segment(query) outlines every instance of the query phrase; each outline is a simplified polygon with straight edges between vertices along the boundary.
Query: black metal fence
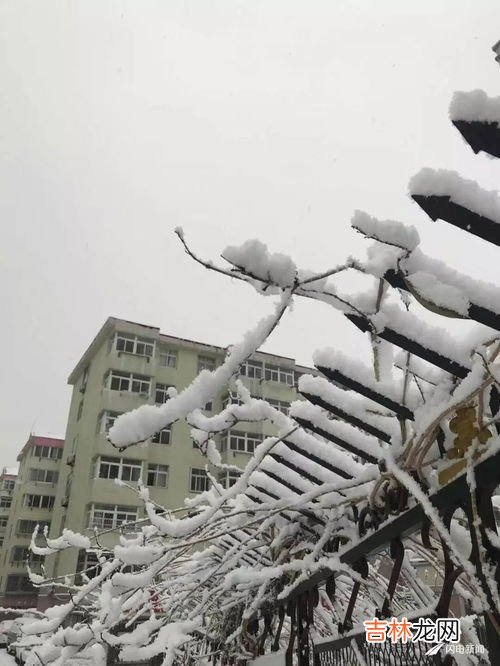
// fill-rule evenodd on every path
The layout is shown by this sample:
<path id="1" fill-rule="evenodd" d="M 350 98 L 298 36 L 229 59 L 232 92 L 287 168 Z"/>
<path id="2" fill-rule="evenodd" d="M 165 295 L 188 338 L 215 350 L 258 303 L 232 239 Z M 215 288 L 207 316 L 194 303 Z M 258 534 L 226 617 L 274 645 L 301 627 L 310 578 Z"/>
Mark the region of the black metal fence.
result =
<path id="1" fill-rule="evenodd" d="M 477 594 L 482 596 L 487 611 L 475 621 L 480 644 L 475 646 L 443 644 L 435 655 L 426 654 L 433 645 L 423 641 L 366 643 L 364 631 L 353 632 L 353 620 L 360 589 L 370 570 L 369 559 L 390 545 L 394 561 L 379 618 L 391 617 L 393 597 L 399 581 L 406 538 L 420 534 L 421 546 L 435 551 L 436 537 L 431 547 L 429 508 L 409 498 L 401 486 L 397 495 L 387 497 L 385 512 L 368 504 L 354 516 L 361 539 L 351 547 L 343 546 L 338 539 L 331 544 L 330 552 L 337 552 L 341 563 L 348 565 L 357 574 L 336 639 L 313 645 L 311 638 L 315 608 L 319 602 L 319 590 L 325 591 L 333 602 L 335 595 L 335 571 L 321 570 L 296 587 L 280 610 L 289 617 L 290 637 L 286 657 L 287 665 L 309 666 L 312 662 L 316 666 L 449 666 L 455 663 L 453 653 L 474 654 L 476 663 L 500 666 L 500 616 L 497 602 L 500 591 L 500 550 L 491 534 L 497 532 L 491 496 L 500 493 L 500 452 L 493 453 L 479 462 L 472 462 L 474 483 L 467 478 L 463 451 L 443 451 L 444 434 L 436 428 L 441 457 L 463 459 L 449 474 L 441 479 L 441 489 L 428 496 L 433 510 L 448 533 L 454 516 L 458 511 L 462 512 L 461 525 L 467 529 L 471 546 L 465 567 L 471 566 L 478 585 Z M 438 218 L 496 245 L 500 245 L 500 224 L 451 201 L 449 196 L 414 195 L 413 199 L 434 221 Z M 468 374 L 469 369 L 445 357 L 441 350 L 433 350 L 430 342 L 423 344 L 392 327 L 389 320 L 383 329 L 375 331 L 377 336 L 454 376 L 456 385 Z M 437 532 L 443 566 L 442 584 L 429 618 L 448 618 L 455 584 L 464 571 L 453 556 L 446 538 Z M 500 123 L 458 122 L 453 123 L 475 151 L 482 150 L 494 156 L 500 157 Z M 334 369 L 317 366 L 319 371 L 330 381 L 371 399 L 393 412 L 398 420 L 413 419 L 413 414 L 406 408 Z M 325 410 L 336 419 L 341 419 L 380 440 L 390 443 L 390 436 L 335 405 L 328 402 L 321 393 L 302 393 L 306 399 Z M 500 331 L 500 309 L 493 304 L 490 309 L 469 300 L 468 318 Z M 352 446 L 311 421 L 296 418 L 301 426 L 352 452 Z M 411 291 L 403 271 L 397 269 L 384 274 L 384 281 L 395 289 Z M 489 408 L 492 415 L 491 423 L 499 435 L 500 394 L 494 385 L 489 395 Z M 362 330 L 373 332 L 367 319 L 360 315 L 346 314 L 348 318 Z M 414 480 L 427 492 L 417 475 Z"/>

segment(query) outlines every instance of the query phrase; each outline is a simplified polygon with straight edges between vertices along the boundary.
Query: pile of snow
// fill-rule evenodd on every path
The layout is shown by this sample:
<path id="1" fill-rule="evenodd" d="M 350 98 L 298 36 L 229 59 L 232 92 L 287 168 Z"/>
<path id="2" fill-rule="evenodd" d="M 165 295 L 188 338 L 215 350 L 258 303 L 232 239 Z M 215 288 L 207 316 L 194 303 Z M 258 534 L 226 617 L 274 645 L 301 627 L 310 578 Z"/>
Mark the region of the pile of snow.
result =
<path id="1" fill-rule="evenodd" d="M 488 97 L 484 91 L 479 89 L 468 92 L 458 91 L 454 93 L 449 109 L 449 115 L 452 120 L 475 121 L 500 123 L 500 97 L 492 98 Z"/>
<path id="2" fill-rule="evenodd" d="M 417 249 L 410 257 L 402 262 L 402 267 L 408 272 L 411 277 L 420 271 L 431 274 L 441 283 L 451 286 L 462 293 L 463 297 L 467 297 L 469 301 L 487 308 L 495 312 L 500 312 L 500 288 L 493 284 L 470 277 L 451 268 L 440 260 L 429 257 Z M 453 306 L 458 308 L 458 304 L 453 300 Z"/>
<path id="3" fill-rule="evenodd" d="M 448 196 L 453 202 L 495 222 L 500 223 L 500 197 L 498 192 L 484 190 L 474 181 L 462 178 L 457 172 L 448 170 L 425 168 L 412 177 L 409 184 L 410 195 L 437 196 Z"/>
<path id="4" fill-rule="evenodd" d="M 305 401 L 297 401 L 292 404 L 291 410 L 291 414 L 294 418 L 305 419 L 317 427 L 357 449 L 376 458 L 381 457 L 379 441 L 374 437 L 366 434 L 359 429 L 339 419 L 330 419 L 324 410 L 317 406 Z M 329 446 L 330 449 L 335 450 L 333 446 Z"/>
<path id="5" fill-rule="evenodd" d="M 354 214 L 351 220 L 351 226 L 359 231 L 368 237 L 376 239 L 388 244 L 402 247 L 410 251 L 414 250 L 418 246 L 420 239 L 417 230 L 412 226 L 408 226 L 396 221 L 392 221 L 388 220 L 382 221 L 370 216 L 366 213 L 358 210 Z"/>
<path id="6" fill-rule="evenodd" d="M 451 285 L 442 282 L 435 276 L 431 273 L 423 271 L 417 271 L 406 277 L 407 281 L 418 295 L 434 304 L 454 311 L 465 316 L 468 314 L 469 306 L 469 300 L 465 294 L 459 289 Z"/>
<path id="7" fill-rule="evenodd" d="M 462 340 L 456 339 L 450 345 L 450 334 L 446 329 L 429 325 L 413 313 L 405 311 L 395 305 L 384 305 L 384 310 L 371 317 L 372 322 L 380 333 L 387 327 L 408 338 L 418 344 L 443 356 L 453 360 L 465 367 L 471 367 L 471 344 Z"/>
<path id="8" fill-rule="evenodd" d="M 257 239 L 247 241 L 240 246 L 230 246 L 225 249 L 223 253 L 223 257 L 237 268 L 242 270 L 251 276 L 266 282 L 270 282 L 283 288 L 288 288 L 293 286 L 295 278 L 297 274 L 297 268 L 294 262 L 286 255 L 279 253 L 270 253 L 266 245 Z"/>
<path id="9" fill-rule="evenodd" d="M 403 388 L 403 379 L 392 376 L 392 374 L 380 381 L 376 380 L 373 369 L 358 361 L 350 358 L 333 348 L 327 348 L 314 352 L 313 359 L 315 365 L 338 371 L 345 376 L 373 391 L 388 398 L 394 402 L 402 404 Z M 420 395 L 411 387 L 407 392 L 407 396 L 410 406 L 420 402 Z"/>

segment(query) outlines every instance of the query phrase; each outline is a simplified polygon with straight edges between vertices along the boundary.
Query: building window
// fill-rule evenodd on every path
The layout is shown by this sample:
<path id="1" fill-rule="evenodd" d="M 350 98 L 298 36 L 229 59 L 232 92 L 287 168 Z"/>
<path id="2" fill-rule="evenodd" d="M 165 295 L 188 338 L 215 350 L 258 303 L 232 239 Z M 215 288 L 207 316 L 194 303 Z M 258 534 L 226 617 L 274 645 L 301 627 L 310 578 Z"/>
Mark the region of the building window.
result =
<path id="1" fill-rule="evenodd" d="M 166 403 L 170 396 L 168 392 L 170 388 L 173 388 L 170 384 L 157 383 L 155 389 L 155 404 L 161 404 Z"/>
<path id="2" fill-rule="evenodd" d="M 248 360 L 240 366 L 240 375 L 244 376 L 251 379 L 261 379 L 263 376 L 263 366 L 262 362 L 250 360 Z"/>
<path id="3" fill-rule="evenodd" d="M 2 489 L 6 491 L 13 491 L 15 487 L 15 480 L 11 479 L 4 479 L 2 485 Z"/>
<path id="4" fill-rule="evenodd" d="M 267 397 L 267 402 L 276 409 L 284 414 L 288 414 L 289 409 L 290 407 L 290 403 L 286 401 L 268 398 Z"/>
<path id="5" fill-rule="evenodd" d="M 141 461 L 133 459 L 116 458 L 104 456 L 100 456 L 96 462 L 96 477 L 104 479 L 118 479 L 124 481 L 132 481 L 136 482 L 141 477 L 142 471 L 142 465 Z"/>
<path id="6" fill-rule="evenodd" d="M 265 365 L 265 378 L 266 380 L 278 382 L 293 386 L 294 382 L 294 373 L 293 369 L 284 368 L 284 367 L 269 365 Z"/>
<path id="7" fill-rule="evenodd" d="M 77 414 L 76 420 L 79 421 L 82 415 L 84 402 L 83 399 L 82 399 L 79 404 Z"/>
<path id="8" fill-rule="evenodd" d="M 263 441 L 263 437 L 259 434 L 240 432 L 228 431 L 229 449 L 233 451 L 242 453 L 253 454 L 257 445 Z"/>
<path id="9" fill-rule="evenodd" d="M 230 392 L 230 393 L 227 394 L 222 402 L 222 406 L 224 410 L 226 408 L 230 405 L 241 405 L 243 404 L 242 400 L 238 398 L 236 394 Z"/>
<path id="10" fill-rule="evenodd" d="M 207 370 L 212 371 L 216 368 L 216 361 L 214 358 L 205 356 L 198 356 L 198 373 L 203 370 Z"/>
<path id="11" fill-rule="evenodd" d="M 88 528 L 95 527 L 99 529 L 113 529 L 119 527 L 124 523 L 137 522 L 137 507 L 122 506 L 118 505 L 95 504 L 91 506 L 88 518 Z"/>
<path id="12" fill-rule="evenodd" d="M 115 347 L 118 352 L 123 352 L 136 355 L 148 357 L 153 357 L 155 345 L 153 341 L 129 334 L 117 332 L 115 338 Z"/>
<path id="13" fill-rule="evenodd" d="M 14 563 L 23 563 L 28 560 L 32 563 L 44 563 L 44 556 L 35 554 L 30 551 L 29 547 L 25 546 L 15 546 L 12 550 L 12 554 L 11 561 Z"/>
<path id="14" fill-rule="evenodd" d="M 55 470 L 42 469 L 30 468 L 28 472 L 28 481 L 36 483 L 45 483 L 56 484 L 58 480 L 59 476 L 59 472 Z"/>
<path id="15" fill-rule="evenodd" d="M 167 427 L 159 431 L 154 435 L 152 439 L 153 443 L 164 444 L 170 444 L 171 440 L 171 429 Z"/>
<path id="16" fill-rule="evenodd" d="M 89 372 L 90 367 L 88 364 L 84 369 L 82 375 L 81 392 L 84 393 L 88 382 Z"/>
<path id="17" fill-rule="evenodd" d="M 10 507 L 12 503 L 12 497 L 10 496 L 0 496 L 0 508 L 10 508 Z"/>
<path id="18" fill-rule="evenodd" d="M 0 519 L 0 529 L 3 529 L 7 527 L 8 517 L 6 516 L 1 516 Z"/>
<path id="19" fill-rule="evenodd" d="M 236 393 L 229 392 L 223 399 L 222 404 L 223 409 L 227 408 L 230 405 L 237 405 L 241 406 L 245 403 L 238 397 Z M 251 395 L 250 398 L 258 400 L 262 400 L 263 398 L 255 395 Z"/>
<path id="20" fill-rule="evenodd" d="M 96 553 L 92 551 L 86 551 L 82 549 L 79 552 L 77 562 L 76 571 L 79 572 L 75 580 L 79 582 L 75 583 L 81 585 L 83 581 L 80 574 L 84 573 L 87 578 L 93 578 L 101 572 L 102 568 Z"/>
<path id="21" fill-rule="evenodd" d="M 23 520 L 19 520 L 17 526 L 17 535 L 32 535 L 38 523 L 39 529 L 38 534 L 44 534 L 44 528 L 46 527 L 50 530 L 50 521 Z"/>
<path id="22" fill-rule="evenodd" d="M 33 448 L 33 456 L 40 458 L 42 458 L 58 460 L 62 458 L 62 448 L 50 447 L 49 446 L 35 445 Z"/>
<path id="23" fill-rule="evenodd" d="M 177 368 L 178 353 L 176 350 L 166 349 L 162 349 L 159 356 L 160 362 L 160 366 L 165 367 Z"/>
<path id="24" fill-rule="evenodd" d="M 24 497 L 24 506 L 29 508 L 48 509 L 52 508 L 54 504 L 55 497 L 49 495 L 27 494 Z"/>
<path id="25" fill-rule="evenodd" d="M 210 401 L 205 404 L 204 409 L 205 411 L 209 411 L 209 412 L 213 411 L 213 403 L 214 402 Z"/>
<path id="26" fill-rule="evenodd" d="M 228 488 L 236 483 L 240 477 L 239 473 L 226 471 L 219 474 L 219 482 L 224 486 L 222 487 Z"/>
<path id="27" fill-rule="evenodd" d="M 210 485 L 210 481 L 205 469 L 197 468 L 191 468 L 190 487 L 190 491 L 197 493 L 203 492 L 209 490 Z"/>
<path id="28" fill-rule="evenodd" d="M 30 593 L 34 594 L 35 590 L 30 581 L 28 575 L 22 575 L 12 574 L 7 577 L 6 589 L 6 593 Z"/>
<path id="29" fill-rule="evenodd" d="M 147 485 L 150 486 L 167 487 L 168 481 L 168 474 L 169 468 L 167 465 L 153 464 L 149 464 L 148 467 L 147 481 Z"/>
<path id="30" fill-rule="evenodd" d="M 101 413 L 99 420 L 98 431 L 102 434 L 108 434 L 116 419 L 120 416 L 119 412 L 105 411 Z"/>
<path id="31" fill-rule="evenodd" d="M 109 373 L 106 379 L 106 383 L 107 387 L 114 391 L 136 393 L 145 395 L 149 395 L 151 384 L 151 379 L 148 377 L 112 370 Z"/>

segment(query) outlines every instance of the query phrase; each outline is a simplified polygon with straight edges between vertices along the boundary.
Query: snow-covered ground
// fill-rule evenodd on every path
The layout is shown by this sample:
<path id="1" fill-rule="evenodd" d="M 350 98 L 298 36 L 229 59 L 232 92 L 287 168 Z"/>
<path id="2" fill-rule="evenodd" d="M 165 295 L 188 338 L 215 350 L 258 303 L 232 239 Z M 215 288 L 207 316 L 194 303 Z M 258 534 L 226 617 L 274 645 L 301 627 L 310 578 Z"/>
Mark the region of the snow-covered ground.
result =
<path id="1" fill-rule="evenodd" d="M 7 653 L 5 649 L 0 649 L 0 666 L 16 666 L 16 663 L 15 658 L 8 654 Z"/>

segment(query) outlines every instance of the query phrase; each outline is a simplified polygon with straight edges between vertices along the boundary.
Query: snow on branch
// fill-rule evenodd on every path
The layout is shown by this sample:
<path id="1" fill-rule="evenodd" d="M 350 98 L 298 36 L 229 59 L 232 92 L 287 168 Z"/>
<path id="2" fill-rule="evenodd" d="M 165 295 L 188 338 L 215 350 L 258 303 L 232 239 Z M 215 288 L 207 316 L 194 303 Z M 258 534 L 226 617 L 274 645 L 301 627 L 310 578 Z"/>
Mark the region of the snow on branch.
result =
<path id="1" fill-rule="evenodd" d="M 117 418 L 109 432 L 109 441 L 117 447 L 126 447 L 151 438 L 155 433 L 180 419 L 185 418 L 196 409 L 202 409 L 205 404 L 215 398 L 229 381 L 238 371 L 241 364 L 262 345 L 275 327 L 291 302 L 293 292 L 289 290 L 283 292 L 275 308 L 275 312 L 259 321 L 255 328 L 246 333 L 242 341 L 231 347 L 223 364 L 213 371 L 204 370 L 196 378 L 192 384 L 160 406 L 144 405 Z"/>

